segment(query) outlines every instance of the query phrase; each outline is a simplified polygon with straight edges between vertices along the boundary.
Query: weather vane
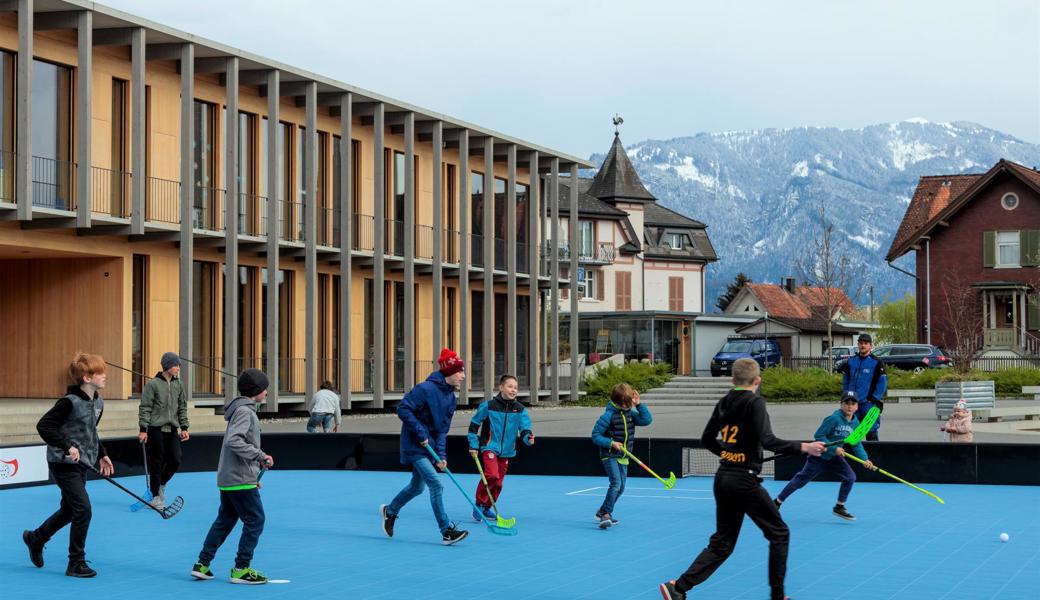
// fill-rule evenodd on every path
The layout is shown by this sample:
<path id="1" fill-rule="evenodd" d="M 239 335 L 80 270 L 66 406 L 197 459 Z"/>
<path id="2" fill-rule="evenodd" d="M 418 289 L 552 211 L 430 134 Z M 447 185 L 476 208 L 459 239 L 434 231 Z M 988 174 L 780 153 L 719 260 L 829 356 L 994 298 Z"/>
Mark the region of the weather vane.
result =
<path id="1" fill-rule="evenodd" d="M 612 120 L 615 127 L 615 135 L 619 135 L 619 126 L 624 122 L 622 117 L 616 112 Z"/>

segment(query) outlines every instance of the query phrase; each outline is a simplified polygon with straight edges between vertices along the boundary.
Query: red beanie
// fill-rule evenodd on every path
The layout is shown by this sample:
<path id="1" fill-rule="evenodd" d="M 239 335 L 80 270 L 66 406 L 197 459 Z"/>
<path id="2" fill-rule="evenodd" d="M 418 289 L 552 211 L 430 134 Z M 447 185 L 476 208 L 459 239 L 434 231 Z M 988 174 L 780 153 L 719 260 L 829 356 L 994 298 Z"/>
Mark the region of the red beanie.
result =
<path id="1" fill-rule="evenodd" d="M 463 360 L 452 350 L 448 348 L 444 348 L 441 352 L 438 361 L 439 371 L 443 376 L 448 377 L 464 370 L 465 366 Z"/>

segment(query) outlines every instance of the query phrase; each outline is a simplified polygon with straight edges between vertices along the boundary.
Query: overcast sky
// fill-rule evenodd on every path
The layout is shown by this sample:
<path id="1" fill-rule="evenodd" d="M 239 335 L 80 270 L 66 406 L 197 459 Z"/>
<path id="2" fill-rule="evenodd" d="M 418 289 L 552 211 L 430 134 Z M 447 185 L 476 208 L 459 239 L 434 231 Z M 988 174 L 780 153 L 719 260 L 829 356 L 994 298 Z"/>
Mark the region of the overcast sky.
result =
<path id="1" fill-rule="evenodd" d="M 834 0 L 592 1 L 402 0 L 356 1 L 288 0 L 103 0 L 107 5 L 192 33 L 581 157 L 608 149 L 615 111 L 624 116 L 623 138 L 628 145 L 648 138 L 672 138 L 701 132 L 803 126 L 857 127 L 919 116 L 934 121 L 970 120 L 1040 143 L 1040 3 L 1035 0 Z"/>

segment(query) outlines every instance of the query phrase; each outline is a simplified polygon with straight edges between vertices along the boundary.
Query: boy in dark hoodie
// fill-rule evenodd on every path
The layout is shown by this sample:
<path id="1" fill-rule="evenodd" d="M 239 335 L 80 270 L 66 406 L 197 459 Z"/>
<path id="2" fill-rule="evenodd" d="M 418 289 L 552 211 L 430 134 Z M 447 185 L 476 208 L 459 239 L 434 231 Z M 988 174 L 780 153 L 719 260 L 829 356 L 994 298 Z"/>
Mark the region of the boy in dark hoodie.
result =
<path id="1" fill-rule="evenodd" d="M 38 568 L 44 567 L 43 552 L 44 546 L 58 531 L 71 523 L 67 576 L 89 578 L 98 575 L 85 561 L 85 544 L 92 514 L 90 501 L 86 488 L 86 469 L 79 464 L 97 465 L 104 476 L 112 476 L 114 468 L 99 437 L 97 427 L 103 414 L 104 402 L 99 392 L 106 386 L 106 364 L 101 356 L 80 353 L 73 360 L 68 369 L 69 376 L 74 383 L 68 387 L 67 392 L 38 422 L 37 431 L 47 444 L 47 457 L 49 469 L 61 493 L 61 507 L 35 530 L 22 532 L 23 541 L 27 546 L 32 564 Z"/>
<path id="2" fill-rule="evenodd" d="M 471 421 L 468 432 L 470 454 L 475 458 L 480 456 L 487 481 L 486 487 L 482 481 L 477 484 L 476 503 L 485 516 L 493 522 L 497 517 L 491 507 L 493 501 L 497 502 L 511 458 L 516 456 L 516 444 L 518 437 L 528 446 L 535 444 L 535 437 L 531 430 L 531 420 L 524 406 L 517 399 L 519 382 L 513 375 L 504 375 L 500 378 L 498 392 L 491 400 L 481 403 Z M 482 517 L 474 511 L 473 518 L 479 523 Z"/>
<path id="3" fill-rule="evenodd" d="M 594 516 L 601 529 L 607 529 L 620 522 L 612 516 L 616 502 L 624 492 L 629 461 L 622 448 L 632 451 L 634 444 L 636 426 L 648 426 L 652 421 L 652 415 L 645 405 L 641 404 L 638 391 L 627 384 L 617 384 L 612 391 L 611 398 L 604 412 L 597 421 L 592 432 L 592 441 L 599 449 L 599 454 L 609 481 L 608 489 L 604 500 Z"/>
<path id="4" fill-rule="evenodd" d="M 181 369 L 180 357 L 174 352 L 165 352 L 160 359 L 162 370 L 146 383 L 142 392 L 139 408 L 139 443 L 146 444 L 149 467 L 149 489 L 152 496 L 152 505 L 161 511 L 165 505 L 165 487 L 179 468 L 181 460 L 181 443 L 190 439 L 186 392 L 179 377 Z"/>
<path id="5" fill-rule="evenodd" d="M 785 600 L 784 589 L 789 533 L 776 505 L 761 484 L 762 447 L 777 453 L 790 454 L 800 452 L 819 457 L 825 450 L 822 442 L 794 442 L 776 438 L 772 432 L 765 402 L 758 394 L 760 367 L 753 359 L 743 358 L 733 364 L 733 390 L 718 402 L 702 434 L 701 440 L 705 448 L 722 458 L 714 480 L 717 530 L 711 537 L 708 545 L 680 578 L 660 584 L 659 589 L 665 600 L 685 600 L 687 591 L 709 578 L 731 554 L 736 544 L 745 514 L 757 525 L 769 542 L 769 581 L 772 600 Z"/>
<path id="6" fill-rule="evenodd" d="M 789 496 L 825 471 L 829 471 L 841 479 L 837 502 L 833 509 L 833 514 L 845 520 L 854 521 L 855 517 L 845 509 L 845 503 L 856 480 L 855 474 L 844 457 L 845 450 L 841 447 L 829 447 L 820 457 L 808 456 L 802 469 L 788 483 L 775 500 L 778 509 Z M 814 435 L 815 439 L 824 443 L 840 441 L 848 437 L 859 424 L 857 416 L 858 400 L 856 393 L 850 390 L 843 393 L 840 408 L 824 419 Z M 865 461 L 866 469 L 875 469 L 861 442 L 851 447 L 856 456 Z"/>
<path id="7" fill-rule="evenodd" d="M 220 505 L 218 514 L 207 535 L 198 559 L 190 574 L 197 579 L 208 580 L 214 577 L 210 565 L 218 550 L 240 519 L 243 524 L 238 551 L 230 577 L 231 583 L 254 585 L 267 583 L 267 577 L 250 567 L 254 551 L 264 527 L 265 515 L 259 491 L 260 467 L 269 468 L 274 465 L 274 459 L 260 448 L 260 424 L 255 407 L 266 399 L 269 380 L 261 370 L 251 368 L 245 370 L 239 375 L 237 384 L 239 395 L 226 404 L 224 417 L 228 424 L 222 443 L 218 466 L 217 482 L 220 493 Z"/>
<path id="8" fill-rule="evenodd" d="M 429 487 L 431 505 L 439 527 L 444 545 L 454 545 L 469 534 L 449 521 L 442 499 L 443 487 L 436 474 L 437 470 L 443 471 L 447 467 L 446 454 L 446 440 L 457 401 L 455 389 L 465 378 L 464 362 L 454 351 L 444 348 L 438 360 L 439 369 L 407 393 L 397 407 L 397 413 L 402 422 L 400 441 L 400 462 L 413 468 L 411 480 L 390 503 L 381 505 L 380 510 L 383 532 L 388 537 L 393 537 L 395 521 L 405 505 Z M 426 447 L 430 442 L 441 461 L 435 464 Z"/>

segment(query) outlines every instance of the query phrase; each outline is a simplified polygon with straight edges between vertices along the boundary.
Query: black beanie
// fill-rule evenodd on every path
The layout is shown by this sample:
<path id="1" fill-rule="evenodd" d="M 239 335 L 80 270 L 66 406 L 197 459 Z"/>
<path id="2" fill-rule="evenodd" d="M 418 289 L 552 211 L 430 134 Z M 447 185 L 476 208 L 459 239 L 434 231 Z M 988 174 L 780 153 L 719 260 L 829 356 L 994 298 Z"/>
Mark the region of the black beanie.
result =
<path id="1" fill-rule="evenodd" d="M 237 386 L 240 395 L 251 398 L 257 396 L 269 387 L 269 379 L 261 370 L 253 368 L 247 368 L 239 375 Z"/>

